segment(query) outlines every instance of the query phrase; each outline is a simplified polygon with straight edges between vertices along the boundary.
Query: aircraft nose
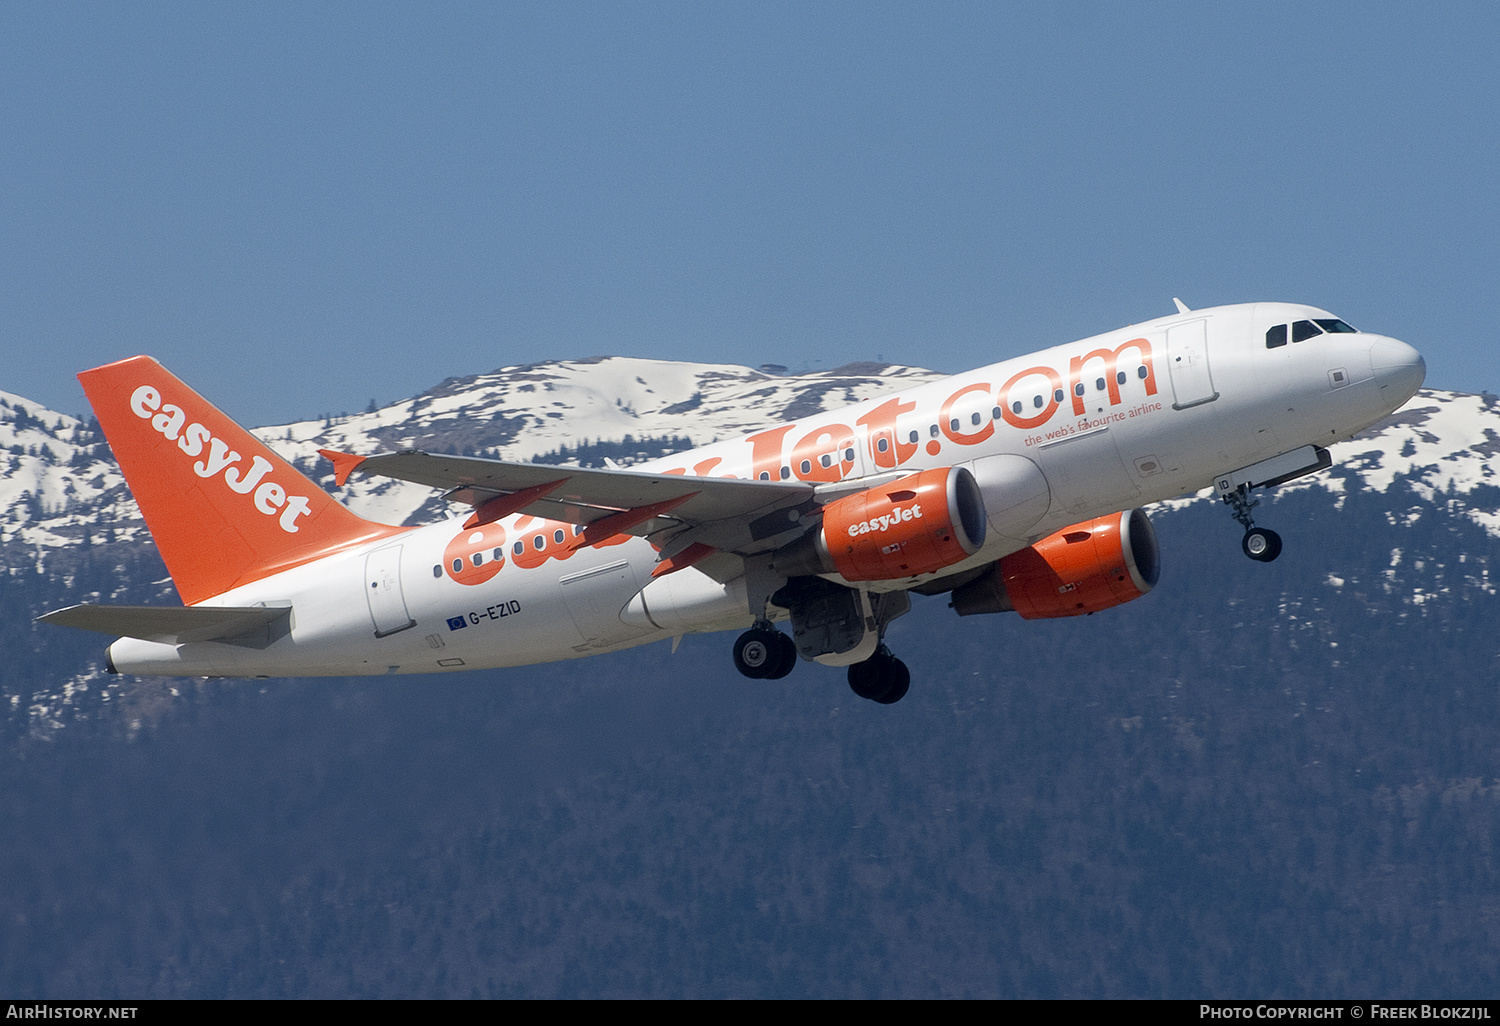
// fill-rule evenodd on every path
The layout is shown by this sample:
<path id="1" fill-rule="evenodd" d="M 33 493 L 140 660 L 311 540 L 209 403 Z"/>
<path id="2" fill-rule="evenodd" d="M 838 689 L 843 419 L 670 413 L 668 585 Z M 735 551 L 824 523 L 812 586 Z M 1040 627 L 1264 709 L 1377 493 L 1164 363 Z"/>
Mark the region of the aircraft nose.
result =
<path id="1" fill-rule="evenodd" d="M 1378 387 L 1399 405 L 1416 393 L 1425 379 L 1425 362 L 1420 353 L 1411 346 L 1394 338 L 1377 337 L 1370 347 L 1371 364 Z"/>

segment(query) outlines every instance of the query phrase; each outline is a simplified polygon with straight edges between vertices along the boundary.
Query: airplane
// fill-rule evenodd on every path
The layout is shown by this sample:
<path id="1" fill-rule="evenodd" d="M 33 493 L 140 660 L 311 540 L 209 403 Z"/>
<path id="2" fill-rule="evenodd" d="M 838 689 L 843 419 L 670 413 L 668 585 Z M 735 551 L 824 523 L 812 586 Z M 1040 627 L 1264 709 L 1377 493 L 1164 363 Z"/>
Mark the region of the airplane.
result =
<path id="1" fill-rule="evenodd" d="M 340 488 L 357 472 L 440 488 L 461 511 L 443 522 L 414 528 L 363 520 L 147 356 L 126 359 L 78 375 L 181 597 L 182 608 L 79 604 L 38 619 L 119 636 L 105 653 L 110 673 L 235 677 L 429 673 L 525 665 L 604 653 L 697 632 L 740 630 L 732 662 L 747 678 L 781 679 L 801 660 L 840 667 L 857 696 L 889 705 L 906 695 L 912 675 L 883 642 L 888 626 L 911 608 L 910 594 L 946 595 L 958 616 L 1013 611 L 1025 619 L 1087 615 L 1143 596 L 1159 582 L 1162 557 L 1144 505 L 1213 487 L 1243 530 L 1243 554 L 1266 563 L 1282 551 L 1278 534 L 1255 523 L 1253 493 L 1331 466 L 1328 449 L 1398 409 L 1424 382 L 1424 358 L 1404 341 L 1360 331 L 1320 308 L 1262 302 L 1195 310 L 1176 300 L 1177 313 L 625 469 L 589 469 L 407 451 L 362 455 L 326 450 Z"/>

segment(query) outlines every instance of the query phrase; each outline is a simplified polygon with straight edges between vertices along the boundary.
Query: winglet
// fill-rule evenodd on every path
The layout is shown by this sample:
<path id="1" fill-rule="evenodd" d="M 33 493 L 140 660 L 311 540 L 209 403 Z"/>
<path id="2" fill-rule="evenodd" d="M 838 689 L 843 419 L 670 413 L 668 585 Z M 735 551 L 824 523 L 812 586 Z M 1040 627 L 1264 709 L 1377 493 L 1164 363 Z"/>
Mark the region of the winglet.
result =
<path id="1" fill-rule="evenodd" d="M 1191 312 L 1190 308 L 1177 297 L 1173 297 L 1173 301 L 1179 314 L 1183 314 Z"/>
<path id="2" fill-rule="evenodd" d="M 318 449 L 318 453 L 334 463 L 336 485 L 340 487 L 344 486 L 351 474 L 367 457 L 330 449 Z"/>

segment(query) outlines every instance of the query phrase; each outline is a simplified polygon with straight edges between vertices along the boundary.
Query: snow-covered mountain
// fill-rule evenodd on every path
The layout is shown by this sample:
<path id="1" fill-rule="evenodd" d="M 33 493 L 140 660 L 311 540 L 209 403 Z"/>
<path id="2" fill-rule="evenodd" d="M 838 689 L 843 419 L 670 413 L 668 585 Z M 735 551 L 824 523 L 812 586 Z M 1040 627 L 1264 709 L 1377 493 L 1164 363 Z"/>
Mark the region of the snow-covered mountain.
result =
<path id="1" fill-rule="evenodd" d="M 331 466 L 316 453 L 322 447 L 367 454 L 405 448 L 561 463 L 599 449 L 624 464 L 834 408 L 941 377 L 919 368 L 868 363 L 803 374 L 776 375 L 737 366 L 599 357 L 510 367 L 471 377 L 449 379 L 414 397 L 363 413 L 257 428 L 258 435 L 326 487 L 333 488 Z M 46 550 L 90 540 L 143 541 L 143 525 L 105 442 L 91 421 L 45 409 L 19 396 L 0 391 L 0 543 L 17 543 L 43 557 Z M 1445 494 L 1491 534 L 1500 536 L 1500 509 L 1472 495 L 1479 486 L 1499 484 L 1490 461 L 1500 447 L 1500 410 L 1495 396 L 1424 389 L 1401 410 L 1353 441 L 1334 447 L 1335 469 L 1290 487 L 1387 491 L 1398 477 L 1409 481 L 1425 499 Z M 396 481 L 357 478 L 337 494 L 360 515 L 391 523 L 418 523 L 440 518 L 449 512 L 429 488 Z"/>
<path id="2" fill-rule="evenodd" d="M 941 377 L 928 370 L 882 364 L 854 364 L 832 370 L 782 376 L 735 366 L 604 357 L 502 368 L 487 374 L 447 380 L 412 398 L 363 413 L 257 428 L 255 432 L 311 477 L 333 490 L 332 468 L 316 451 L 327 447 L 364 454 L 407 448 L 528 460 L 551 457 L 559 463 L 582 447 L 605 442 L 612 457 L 624 465 L 680 448 L 753 431 L 766 423 L 798 418 Z M 86 530 L 120 541 L 138 539 L 144 527 L 104 440 L 90 422 L 45 409 L 21 397 L 0 392 L 0 448 L 10 453 L 0 491 L 0 542 L 18 541 L 40 550 L 80 543 Z M 445 515 L 445 507 L 429 488 L 401 482 L 357 479 L 336 494 L 360 515 L 391 523 L 425 522 Z"/>
<path id="3" fill-rule="evenodd" d="M 932 371 L 880 364 L 858 364 L 816 373 L 777 375 L 740 367 L 597 357 L 507 368 L 465 379 L 451 379 L 408 400 L 362 413 L 255 429 L 267 442 L 362 515 L 389 523 L 428 523 L 459 512 L 430 489 L 397 481 L 359 478 L 339 490 L 319 447 L 366 454 L 408 447 L 545 462 L 633 462 L 938 379 Z M 0 577 L 0 603 L 7 603 L 5 684 L 0 691 L 15 729 L 43 736 L 99 703 L 169 703 L 171 682 L 156 697 L 151 685 L 105 677 L 97 645 L 30 621 L 45 610 L 80 601 L 171 603 L 177 599 L 107 445 L 94 422 L 40 407 L 20 396 L 0 392 L 0 549 L 8 572 Z M 1433 612 L 1427 597 L 1495 593 L 1487 541 L 1500 538 L 1500 493 L 1490 459 L 1500 444 L 1500 401 L 1496 397 L 1425 389 L 1398 412 L 1352 441 L 1334 446 L 1334 468 L 1283 487 L 1262 518 L 1267 527 L 1291 528 L 1291 510 L 1340 509 L 1357 494 L 1359 512 L 1328 523 L 1325 547 L 1353 534 L 1351 550 L 1328 556 L 1311 598 L 1294 588 L 1278 599 L 1286 607 L 1379 588 L 1383 601 L 1401 602 L 1394 619 Z M 1214 540 L 1200 550 L 1204 559 L 1235 551 L 1234 526 L 1209 491 L 1159 504 L 1164 518 L 1201 505 L 1214 524 Z M 1393 533 L 1376 546 L 1370 518 Z M 1177 558 L 1190 563 L 1196 550 L 1177 548 Z"/>
<path id="4" fill-rule="evenodd" d="M 479 376 L 449 379 L 419 395 L 361 415 L 264 428 L 256 432 L 305 471 L 332 487 L 331 470 L 316 449 L 329 448 L 364 454 L 403 448 L 561 463 L 582 445 L 601 442 L 622 443 L 611 447 L 611 456 L 624 466 L 678 449 L 751 432 L 771 422 L 801 418 L 942 376 L 922 369 L 874 363 L 853 364 L 827 371 L 781 376 L 736 366 L 602 357 L 504 368 Z M 355 480 L 341 496 L 360 515 L 392 523 L 426 522 L 442 515 L 444 508 L 428 488 L 403 482 Z"/>

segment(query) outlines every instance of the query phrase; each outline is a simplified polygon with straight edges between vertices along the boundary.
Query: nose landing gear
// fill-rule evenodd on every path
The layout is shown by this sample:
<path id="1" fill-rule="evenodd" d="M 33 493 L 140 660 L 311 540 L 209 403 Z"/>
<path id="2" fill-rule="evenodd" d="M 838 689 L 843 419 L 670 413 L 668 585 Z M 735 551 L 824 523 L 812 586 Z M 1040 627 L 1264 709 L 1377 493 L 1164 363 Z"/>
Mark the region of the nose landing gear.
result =
<path id="1" fill-rule="evenodd" d="M 1247 557 L 1260 562 L 1271 562 L 1278 557 L 1282 549 L 1282 540 L 1276 532 L 1255 526 L 1250 510 L 1259 504 L 1258 500 L 1249 499 L 1250 485 L 1242 484 L 1233 490 L 1224 492 L 1221 498 L 1231 507 L 1233 518 L 1246 529 L 1242 544 L 1242 550 Z"/>
<path id="2" fill-rule="evenodd" d="M 1225 503 L 1230 506 L 1234 517 L 1246 530 L 1241 548 L 1249 558 L 1263 562 L 1274 561 L 1282 550 L 1281 539 L 1275 532 L 1255 526 L 1250 510 L 1260 503 L 1249 498 L 1252 487 L 1270 488 L 1330 467 L 1333 461 L 1327 450 L 1313 444 L 1302 447 L 1218 476 L 1215 481 L 1214 487 Z"/>

